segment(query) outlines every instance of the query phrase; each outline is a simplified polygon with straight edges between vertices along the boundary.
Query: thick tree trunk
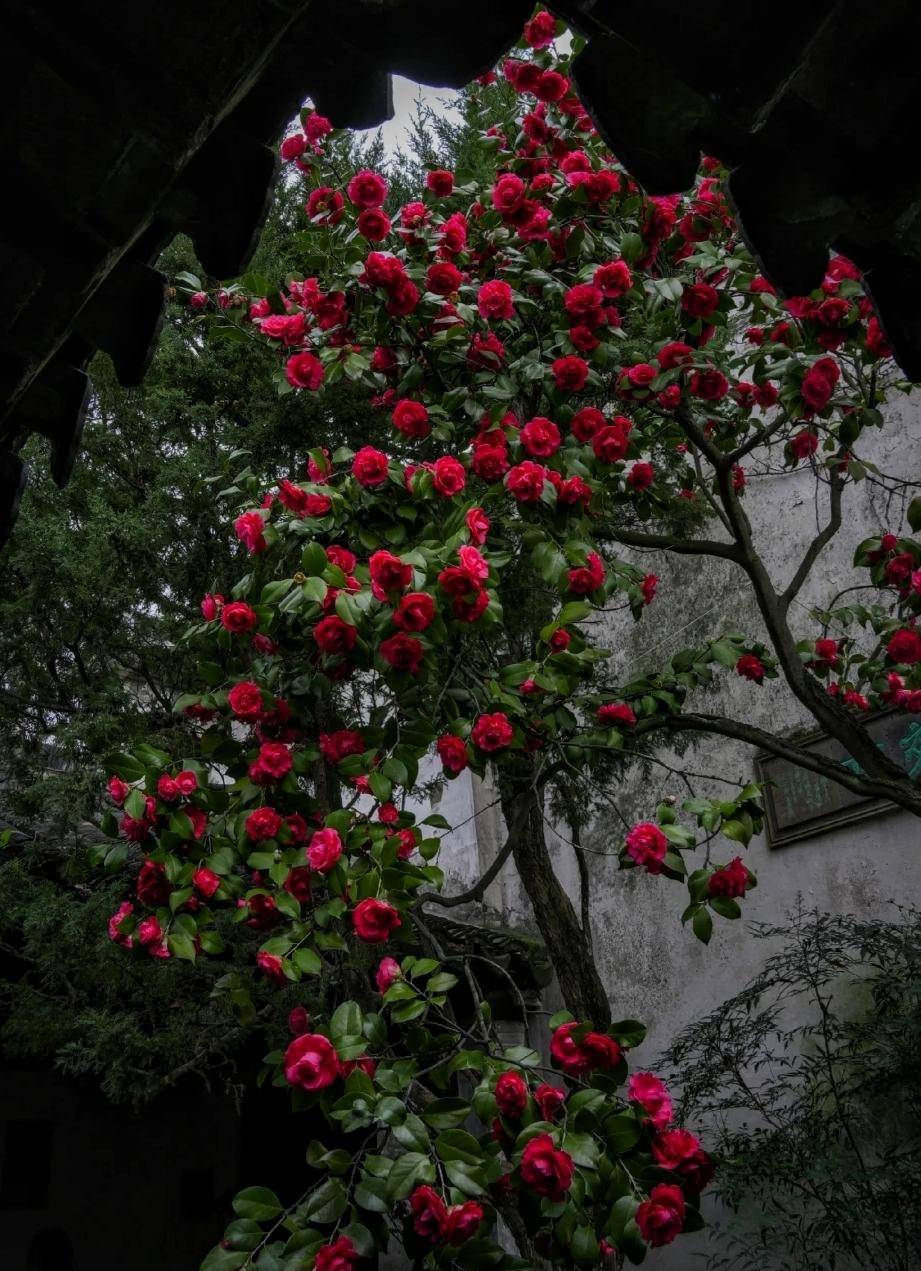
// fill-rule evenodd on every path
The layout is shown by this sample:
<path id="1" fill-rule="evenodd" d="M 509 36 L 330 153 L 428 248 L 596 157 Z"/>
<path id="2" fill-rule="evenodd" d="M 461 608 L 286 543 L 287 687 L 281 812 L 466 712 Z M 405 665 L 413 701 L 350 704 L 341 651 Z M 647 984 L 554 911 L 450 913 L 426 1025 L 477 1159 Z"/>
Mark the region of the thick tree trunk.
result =
<path id="1" fill-rule="evenodd" d="M 566 1007 L 578 1019 L 592 1021 L 596 1026 L 605 1027 L 611 1019 L 608 997 L 594 961 L 589 940 L 583 931 L 569 897 L 555 874 L 545 839 L 542 794 L 533 787 L 530 776 L 524 772 L 499 776 L 499 791 L 507 825 L 512 826 L 516 820 L 514 813 L 520 799 L 528 802 L 528 815 L 519 831 L 514 834 L 513 857 L 555 970 Z"/>

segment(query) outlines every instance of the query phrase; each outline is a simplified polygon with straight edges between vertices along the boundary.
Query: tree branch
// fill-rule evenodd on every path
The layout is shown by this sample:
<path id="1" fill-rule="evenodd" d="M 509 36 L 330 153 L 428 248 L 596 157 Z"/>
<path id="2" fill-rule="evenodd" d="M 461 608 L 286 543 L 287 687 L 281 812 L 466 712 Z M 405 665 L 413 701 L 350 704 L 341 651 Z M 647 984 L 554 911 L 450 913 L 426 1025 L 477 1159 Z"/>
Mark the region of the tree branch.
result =
<path id="1" fill-rule="evenodd" d="M 742 565 L 742 557 L 737 544 L 712 540 L 679 539 L 670 535 L 650 534 L 612 527 L 608 532 L 614 540 L 628 546 L 666 551 L 678 554 L 717 556 Z"/>
<path id="2" fill-rule="evenodd" d="M 826 756 L 818 754 L 756 726 L 721 716 L 698 714 L 683 714 L 668 717 L 664 722 L 667 730 L 672 732 L 691 731 L 703 732 L 736 739 L 774 754 L 798 766 L 814 772 L 861 796 L 884 799 L 894 803 L 917 815 L 921 815 L 921 789 L 904 773 L 901 781 L 854 772 Z"/>
<path id="3" fill-rule="evenodd" d="M 832 472 L 830 476 L 829 507 L 829 520 L 819 534 L 813 539 L 786 589 L 777 599 L 781 612 L 785 612 L 805 582 L 813 565 L 821 553 L 841 527 L 842 519 L 841 504 L 842 500 L 843 482 L 836 472 Z"/>

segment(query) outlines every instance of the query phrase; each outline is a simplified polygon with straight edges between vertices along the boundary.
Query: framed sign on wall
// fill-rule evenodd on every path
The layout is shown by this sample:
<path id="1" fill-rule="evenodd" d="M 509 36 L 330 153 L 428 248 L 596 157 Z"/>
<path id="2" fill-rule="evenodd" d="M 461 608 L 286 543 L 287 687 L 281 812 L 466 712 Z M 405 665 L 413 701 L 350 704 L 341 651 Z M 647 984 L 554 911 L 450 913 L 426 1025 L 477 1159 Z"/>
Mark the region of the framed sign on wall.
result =
<path id="1" fill-rule="evenodd" d="M 888 801 L 859 795 L 816 773 L 804 769 L 781 757 L 762 753 L 756 760 L 760 779 L 765 784 L 766 829 L 769 846 L 777 847 L 820 834 L 832 828 L 895 810 L 895 806 Z M 886 711 L 865 721 L 865 727 L 881 750 L 904 768 L 911 777 L 921 777 L 921 718 Z M 859 773 L 860 767 L 837 741 L 823 733 L 814 733 L 801 743 L 806 750 L 829 757 Z"/>

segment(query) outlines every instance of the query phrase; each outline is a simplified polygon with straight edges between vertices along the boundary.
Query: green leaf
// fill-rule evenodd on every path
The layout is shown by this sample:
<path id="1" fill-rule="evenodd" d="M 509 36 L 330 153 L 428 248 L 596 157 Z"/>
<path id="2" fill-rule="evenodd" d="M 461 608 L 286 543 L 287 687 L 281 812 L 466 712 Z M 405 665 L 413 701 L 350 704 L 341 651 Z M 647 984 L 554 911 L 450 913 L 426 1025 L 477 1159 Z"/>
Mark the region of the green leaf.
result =
<path id="1" fill-rule="evenodd" d="M 322 1182 L 318 1188 L 309 1195 L 303 1207 L 303 1215 L 307 1220 L 321 1224 L 336 1222 L 348 1205 L 348 1194 L 341 1180 L 337 1178 L 328 1178 Z"/>
<path id="2" fill-rule="evenodd" d="M 741 908 L 735 900 L 728 897 L 717 896 L 710 899 L 710 908 L 716 913 L 722 917 L 729 919 L 739 919 L 742 914 Z"/>
<path id="3" fill-rule="evenodd" d="M 341 1004 L 332 1015 L 329 1028 L 330 1036 L 333 1045 L 338 1047 L 339 1042 L 347 1038 L 354 1039 L 361 1038 L 362 1032 L 362 1011 L 355 1001 L 348 1001 Z"/>
<path id="4" fill-rule="evenodd" d="M 910 528 L 915 532 L 921 530 L 921 495 L 912 499 L 907 510 L 907 518 Z"/>
<path id="5" fill-rule="evenodd" d="M 701 907 L 695 914 L 692 921 L 692 926 L 695 936 L 705 944 L 709 943 L 712 933 L 713 925 L 712 918 L 707 908 Z"/>
<path id="6" fill-rule="evenodd" d="M 438 1153 L 443 1161 L 460 1161 L 473 1165 L 481 1165 L 484 1160 L 483 1150 L 476 1138 L 466 1131 L 459 1129 L 453 1129 L 444 1132 L 438 1136 L 435 1146 Z"/>
<path id="7" fill-rule="evenodd" d="M 408 1196 L 418 1183 L 426 1182 L 431 1183 L 435 1178 L 434 1166 L 427 1156 L 417 1152 L 409 1152 L 395 1160 L 387 1181 L 387 1190 L 392 1201 L 400 1200 Z"/>
<path id="8" fill-rule="evenodd" d="M 302 571 L 309 576 L 321 574 L 327 566 L 328 558 L 325 549 L 318 542 L 310 542 L 302 549 L 301 562 Z"/>
<path id="9" fill-rule="evenodd" d="M 246 1188 L 236 1195 L 232 1203 L 234 1212 L 243 1218 L 261 1222 L 271 1221 L 281 1213 L 283 1208 L 275 1193 L 265 1188 L 259 1187 Z"/>

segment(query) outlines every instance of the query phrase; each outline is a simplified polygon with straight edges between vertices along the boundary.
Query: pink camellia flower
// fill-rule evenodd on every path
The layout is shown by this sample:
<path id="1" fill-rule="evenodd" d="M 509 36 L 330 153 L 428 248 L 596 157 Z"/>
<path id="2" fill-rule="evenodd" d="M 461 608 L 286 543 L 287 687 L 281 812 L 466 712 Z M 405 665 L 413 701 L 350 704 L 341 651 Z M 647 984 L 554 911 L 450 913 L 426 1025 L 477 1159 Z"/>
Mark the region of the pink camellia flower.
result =
<path id="1" fill-rule="evenodd" d="M 117 910 L 108 920 L 107 928 L 109 937 L 113 942 L 120 944 L 129 949 L 133 947 L 134 941 L 132 936 L 122 932 L 121 925 L 134 913 L 134 907 L 132 903 L 124 900 Z"/>
<path id="2" fill-rule="evenodd" d="M 259 554 L 267 548 L 267 542 L 264 536 L 265 522 L 263 516 L 258 512 L 252 511 L 241 514 L 234 522 L 234 529 L 238 539 L 243 543 L 251 554 Z"/>
<path id="3" fill-rule="evenodd" d="M 375 981 L 378 991 L 383 995 L 397 981 L 402 978 L 402 971 L 399 963 L 393 958 L 388 956 L 380 960 L 375 975 Z"/>
<path id="4" fill-rule="evenodd" d="M 117 807 L 121 807 L 129 795 L 131 787 L 119 777 L 114 775 L 109 778 L 107 785 L 107 790 L 112 801 Z"/>
<path id="5" fill-rule="evenodd" d="M 635 863 L 653 875 L 661 874 L 664 868 L 663 862 L 668 849 L 668 839 L 657 824 L 650 822 L 640 822 L 632 827 L 625 839 L 627 853 Z"/>
<path id="6" fill-rule="evenodd" d="M 672 1103 L 665 1084 L 653 1074 L 646 1072 L 636 1072 L 629 1077 L 627 1085 L 627 1097 L 642 1108 L 657 1129 L 663 1129 L 671 1122 L 673 1113 Z"/>
<path id="7" fill-rule="evenodd" d="M 194 889 L 207 898 L 212 898 L 221 885 L 221 877 L 205 866 L 199 866 L 192 875 L 192 882 Z"/>
<path id="8" fill-rule="evenodd" d="M 306 854 L 307 859 L 312 869 L 322 873 L 327 873 L 332 870 L 342 855 L 343 847 L 341 837 L 335 829 L 325 828 L 313 833 Z"/>
<path id="9" fill-rule="evenodd" d="M 293 355 L 287 361 L 285 367 L 285 376 L 288 383 L 294 388 L 316 391 L 321 386 L 325 374 L 323 365 L 314 354 L 304 351 Z"/>
<path id="10" fill-rule="evenodd" d="M 289 1044 L 284 1056 L 284 1070 L 287 1083 L 308 1091 L 322 1089 L 332 1084 L 339 1075 L 339 1061 L 334 1047 L 324 1035 L 306 1033 L 297 1037 Z"/>
<path id="11" fill-rule="evenodd" d="M 268 979 L 277 984 L 283 984 L 287 982 L 282 959 L 278 956 L 261 950 L 256 953 L 256 966 L 264 973 Z"/>

